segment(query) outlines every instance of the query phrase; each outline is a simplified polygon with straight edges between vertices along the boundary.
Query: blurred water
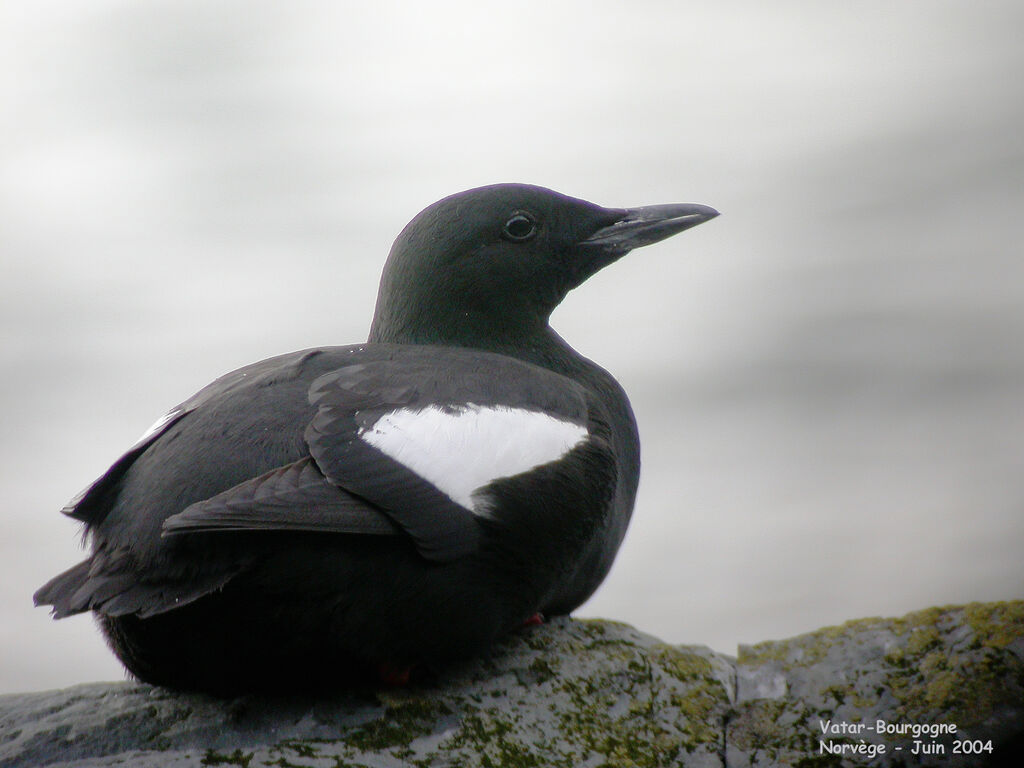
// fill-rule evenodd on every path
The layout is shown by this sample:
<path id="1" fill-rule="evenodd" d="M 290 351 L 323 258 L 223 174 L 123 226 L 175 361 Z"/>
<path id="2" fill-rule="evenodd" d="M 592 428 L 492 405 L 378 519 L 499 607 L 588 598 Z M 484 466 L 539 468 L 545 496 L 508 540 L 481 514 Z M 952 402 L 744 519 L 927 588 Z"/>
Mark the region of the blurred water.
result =
<path id="1" fill-rule="evenodd" d="M 449 192 L 495 181 L 530 181 L 611 206 L 692 200 L 722 209 L 722 218 L 660 245 L 638 251 L 573 294 L 553 318 L 560 334 L 618 376 L 633 398 L 643 437 L 644 471 L 635 522 L 611 578 L 581 613 L 625 620 L 673 642 L 705 642 L 720 650 L 862 615 L 898 613 L 934 604 L 1021 597 L 1024 584 L 1024 407 L 1023 101 L 1011 85 L 1024 68 L 1020 4 L 912 3 L 827 6 L 807 1 L 772 4 L 518 4 L 515 12 L 455 1 L 412 8 L 405 4 L 122 2 L 5 4 L 0 25 L 0 404 L 0 691 L 35 689 L 121 675 L 88 619 L 52 622 L 29 602 L 35 587 L 79 558 L 74 527 L 56 511 L 166 409 L 226 370 L 282 351 L 364 338 L 380 269 L 393 237 L 417 210 Z"/>

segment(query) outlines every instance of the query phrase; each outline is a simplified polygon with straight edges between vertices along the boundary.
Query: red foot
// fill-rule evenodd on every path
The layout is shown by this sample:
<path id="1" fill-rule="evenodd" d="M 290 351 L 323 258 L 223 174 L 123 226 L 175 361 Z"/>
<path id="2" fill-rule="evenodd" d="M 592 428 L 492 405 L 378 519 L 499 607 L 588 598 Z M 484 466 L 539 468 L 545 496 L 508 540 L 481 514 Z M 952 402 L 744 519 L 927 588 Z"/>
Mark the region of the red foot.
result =
<path id="1" fill-rule="evenodd" d="M 387 662 L 381 662 L 377 664 L 378 677 L 379 681 L 384 685 L 388 687 L 403 687 L 408 685 L 413 667 L 398 667 Z"/>
<path id="2" fill-rule="evenodd" d="M 532 615 L 523 622 L 522 626 L 525 627 L 538 626 L 544 624 L 545 620 L 543 614 L 538 612 Z"/>

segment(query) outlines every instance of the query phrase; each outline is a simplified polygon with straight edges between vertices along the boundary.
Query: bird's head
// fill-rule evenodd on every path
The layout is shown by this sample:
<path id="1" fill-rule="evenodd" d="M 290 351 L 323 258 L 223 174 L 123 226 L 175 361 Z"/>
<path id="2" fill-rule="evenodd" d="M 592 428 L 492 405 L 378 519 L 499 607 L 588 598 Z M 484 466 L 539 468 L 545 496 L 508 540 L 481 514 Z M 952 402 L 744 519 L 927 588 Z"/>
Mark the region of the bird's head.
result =
<path id="1" fill-rule="evenodd" d="M 606 208 L 540 187 L 520 184 L 499 184 L 461 192 L 438 201 L 417 215 L 397 237 L 383 271 L 370 340 L 384 342 L 500 347 L 545 330 L 550 314 L 571 289 L 636 247 L 654 243 L 712 218 L 719 213 L 706 205 L 676 204 L 629 208 Z"/>

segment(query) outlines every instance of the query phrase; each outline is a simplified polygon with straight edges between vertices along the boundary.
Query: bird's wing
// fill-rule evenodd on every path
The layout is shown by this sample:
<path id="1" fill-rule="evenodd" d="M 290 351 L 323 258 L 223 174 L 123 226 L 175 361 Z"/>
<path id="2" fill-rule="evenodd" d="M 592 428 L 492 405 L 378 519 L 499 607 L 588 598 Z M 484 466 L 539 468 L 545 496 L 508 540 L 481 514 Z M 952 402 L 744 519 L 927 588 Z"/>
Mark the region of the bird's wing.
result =
<path id="1" fill-rule="evenodd" d="M 98 478 L 69 501 L 61 510 L 63 514 L 85 523 L 90 527 L 100 524 L 110 509 L 110 496 L 124 475 L 140 455 L 152 444 L 185 417 L 221 391 L 228 389 L 233 385 L 244 380 L 254 366 L 249 366 L 224 375 L 163 415 L 116 461 Z"/>
<path id="2" fill-rule="evenodd" d="M 119 458 L 98 478 L 72 498 L 61 510 L 63 514 L 90 525 L 99 524 L 109 510 L 109 505 L 106 500 L 109 492 L 115 487 L 128 469 L 143 452 L 167 430 L 193 409 L 182 404 L 174 408 L 163 416 L 155 423 Z"/>
<path id="3" fill-rule="evenodd" d="M 168 518 L 162 531 L 167 535 L 207 531 L 281 530 L 384 535 L 402 533 L 411 537 L 423 558 L 438 562 L 450 561 L 476 551 L 482 533 L 479 518 L 492 515 L 487 499 L 476 493 L 497 479 L 516 475 L 556 460 L 587 438 L 588 399 L 585 390 L 572 380 L 533 365 L 502 356 L 461 349 L 383 346 L 313 380 L 308 399 L 317 411 L 304 432 L 310 457 L 241 483 Z"/>
<path id="4" fill-rule="evenodd" d="M 204 531 L 271 530 L 382 535 L 400 534 L 400 530 L 390 519 L 361 500 L 329 483 L 319 471 L 311 458 L 307 457 L 232 487 L 210 498 L 193 504 L 164 522 L 163 535 L 171 535 Z"/>
<path id="5" fill-rule="evenodd" d="M 491 515 L 487 502 L 478 492 L 499 478 L 514 476 L 559 459 L 587 437 L 588 400 L 584 388 L 569 379 L 542 368 L 510 358 L 467 350 L 434 348 L 429 351 L 396 352 L 392 358 L 350 364 L 315 379 L 308 395 L 317 412 L 304 433 L 312 457 L 328 481 L 374 504 L 414 540 L 419 552 L 428 559 L 445 562 L 476 550 L 481 533 L 479 518 Z"/>
<path id="6" fill-rule="evenodd" d="M 326 481 L 309 456 L 240 484 L 191 506 L 163 521 L 164 536 L 206 532 L 275 531 L 396 535 L 402 531 L 378 510 Z M 140 568 L 130 545 L 110 548 L 105 543 L 87 560 L 53 579 L 34 594 L 35 603 L 51 605 L 56 619 L 91 609 L 109 616 L 134 614 L 144 618 L 178 608 L 222 587 L 259 557 L 259 551 L 234 541 L 229 553 L 223 548 L 217 558 L 188 558 L 163 563 L 158 576 L 150 578 L 146 568 Z"/>

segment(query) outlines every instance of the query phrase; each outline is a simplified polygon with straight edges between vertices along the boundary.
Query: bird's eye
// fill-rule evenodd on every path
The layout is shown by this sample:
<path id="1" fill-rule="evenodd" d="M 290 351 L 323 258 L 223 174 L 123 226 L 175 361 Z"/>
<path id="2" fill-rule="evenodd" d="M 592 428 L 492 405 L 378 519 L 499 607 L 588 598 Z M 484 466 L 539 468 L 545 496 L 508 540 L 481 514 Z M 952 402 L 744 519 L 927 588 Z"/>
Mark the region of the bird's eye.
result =
<path id="1" fill-rule="evenodd" d="M 528 214 L 523 212 L 515 212 L 504 225 L 502 231 L 503 236 L 507 239 L 514 242 L 521 242 L 531 238 L 537 233 L 537 224 L 534 218 Z"/>

